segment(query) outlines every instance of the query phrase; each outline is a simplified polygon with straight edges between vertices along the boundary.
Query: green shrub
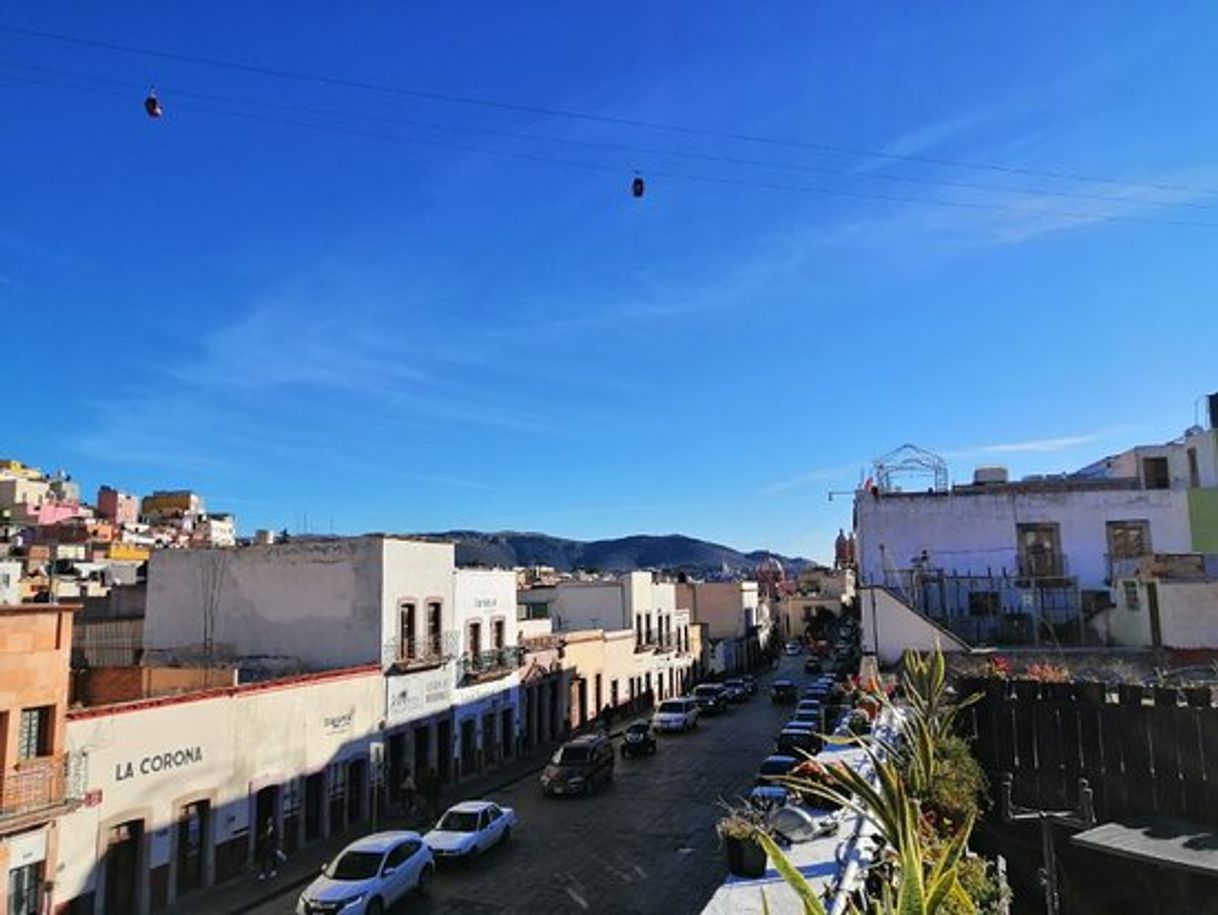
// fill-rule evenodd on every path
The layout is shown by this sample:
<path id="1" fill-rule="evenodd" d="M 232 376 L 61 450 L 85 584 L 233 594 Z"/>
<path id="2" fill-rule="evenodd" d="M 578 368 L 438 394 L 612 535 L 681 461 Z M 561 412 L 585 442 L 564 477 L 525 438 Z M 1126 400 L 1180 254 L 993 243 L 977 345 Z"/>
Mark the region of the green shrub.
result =
<path id="1" fill-rule="evenodd" d="M 939 827 L 940 834 L 950 834 L 955 826 L 969 819 L 976 819 L 983 813 L 983 806 L 988 799 L 988 783 L 980 764 L 972 754 L 966 741 L 960 737 L 952 736 L 942 739 L 936 749 L 936 773 L 927 796 L 922 799 L 924 810 L 942 823 Z"/>

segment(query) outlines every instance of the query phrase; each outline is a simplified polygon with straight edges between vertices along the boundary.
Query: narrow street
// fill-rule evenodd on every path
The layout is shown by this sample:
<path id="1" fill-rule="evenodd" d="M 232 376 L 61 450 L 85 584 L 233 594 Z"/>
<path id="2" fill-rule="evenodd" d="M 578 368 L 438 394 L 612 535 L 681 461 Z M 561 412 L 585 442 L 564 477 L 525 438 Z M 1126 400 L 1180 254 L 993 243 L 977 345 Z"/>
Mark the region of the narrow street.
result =
<path id="1" fill-rule="evenodd" d="M 784 658 L 781 672 L 760 676 L 757 696 L 720 716 L 703 720 L 697 732 L 662 736 L 655 757 L 618 760 L 614 785 L 589 798 L 542 798 L 535 774 L 490 798 L 517 810 L 521 823 L 509 843 L 466 865 L 442 868 L 426 897 L 410 897 L 389 911 L 396 913 L 593 913 L 686 915 L 699 912 L 726 874 L 713 825 L 720 816 L 719 799 L 734 799 L 748 789 L 760 760 L 769 752 L 772 739 L 790 715 L 790 707 L 772 707 L 767 688 L 773 676 L 800 676 L 799 659 Z M 252 911 L 259 915 L 282 915 L 293 910 L 299 891 L 295 891 Z"/>

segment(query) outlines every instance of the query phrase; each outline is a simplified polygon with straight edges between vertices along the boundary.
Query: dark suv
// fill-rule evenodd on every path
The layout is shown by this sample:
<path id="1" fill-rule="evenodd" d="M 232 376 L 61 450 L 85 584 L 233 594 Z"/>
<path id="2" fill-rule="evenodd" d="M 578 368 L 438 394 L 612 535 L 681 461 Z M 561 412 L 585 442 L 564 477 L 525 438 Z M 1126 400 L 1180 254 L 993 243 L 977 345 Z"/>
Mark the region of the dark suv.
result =
<path id="1" fill-rule="evenodd" d="M 782 679 L 773 682 L 771 688 L 771 700 L 773 704 L 793 704 L 797 700 L 798 694 L 797 689 L 795 684 L 789 680 Z"/>
<path id="2" fill-rule="evenodd" d="M 693 691 L 693 698 L 697 701 L 702 714 L 707 715 L 713 715 L 723 711 L 728 707 L 728 701 L 724 685 L 717 683 L 709 683 L 696 686 Z"/>
<path id="3" fill-rule="evenodd" d="M 540 779 L 544 795 L 590 794 L 600 785 L 607 784 L 613 781 L 615 757 L 612 743 L 607 736 L 599 735 L 584 735 L 562 745 L 554 754 L 543 770 Z"/>

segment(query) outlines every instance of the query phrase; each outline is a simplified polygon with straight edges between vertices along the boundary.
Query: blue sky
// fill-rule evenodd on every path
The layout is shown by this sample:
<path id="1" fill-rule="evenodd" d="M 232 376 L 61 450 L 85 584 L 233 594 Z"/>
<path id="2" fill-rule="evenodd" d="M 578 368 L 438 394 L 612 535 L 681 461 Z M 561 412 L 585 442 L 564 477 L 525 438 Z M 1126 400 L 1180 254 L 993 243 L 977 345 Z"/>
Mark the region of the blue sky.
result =
<path id="1" fill-rule="evenodd" d="M 90 493 L 102 482 L 137 491 L 191 486 L 253 528 L 336 530 L 528 529 L 585 539 L 674 530 L 743 547 L 827 557 L 850 504 L 826 493 L 853 488 L 870 460 L 907 441 L 944 453 L 958 479 L 979 463 L 1007 463 L 1015 474 L 1071 469 L 1135 443 L 1172 438 L 1192 422 L 1195 396 L 1215 388 L 1218 273 L 1217 6 L 1181 3 L 1162 11 L 1111 4 L 660 4 L 631 11 L 615 4 L 215 4 L 75 4 L 7 9 L 1 25 L 446 96 L 448 100 L 252 73 L 0 31 L 0 299 L 9 389 L 0 452 L 71 471 Z M 140 106 L 154 84 L 167 114 L 152 122 Z M 627 192 L 636 169 L 649 181 L 642 201 Z M 525 107 L 597 115 L 572 119 Z M 460 104 L 458 96 L 519 106 Z"/>

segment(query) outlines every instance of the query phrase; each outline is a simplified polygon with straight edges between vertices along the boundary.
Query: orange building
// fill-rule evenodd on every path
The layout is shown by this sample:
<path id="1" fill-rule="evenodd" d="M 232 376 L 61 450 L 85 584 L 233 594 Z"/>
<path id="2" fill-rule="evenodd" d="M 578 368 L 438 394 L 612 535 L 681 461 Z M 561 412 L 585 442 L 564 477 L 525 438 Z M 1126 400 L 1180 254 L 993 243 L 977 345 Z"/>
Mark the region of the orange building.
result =
<path id="1" fill-rule="evenodd" d="M 56 818 L 73 808 L 65 734 L 65 715 L 68 703 L 69 671 L 74 605 L 24 604 L 0 606 L 0 900 L 8 900 L 8 911 L 43 913 L 53 889 L 58 841 Z"/>

